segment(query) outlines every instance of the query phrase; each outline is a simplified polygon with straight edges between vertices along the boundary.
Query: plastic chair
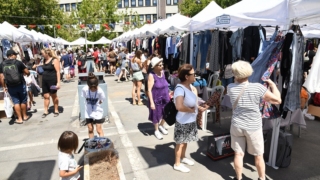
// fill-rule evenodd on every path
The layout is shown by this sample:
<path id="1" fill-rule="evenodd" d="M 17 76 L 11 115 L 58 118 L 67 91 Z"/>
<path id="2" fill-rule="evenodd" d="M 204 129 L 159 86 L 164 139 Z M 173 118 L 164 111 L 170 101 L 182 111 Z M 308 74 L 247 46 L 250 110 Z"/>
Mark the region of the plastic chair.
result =
<path id="1" fill-rule="evenodd" d="M 207 87 L 208 96 L 209 98 L 212 94 L 211 93 L 214 87 L 216 86 L 219 76 L 218 74 L 212 74 L 209 78 L 209 79 Z"/>
<path id="2" fill-rule="evenodd" d="M 213 115 L 212 114 L 217 112 L 215 111 L 217 111 L 215 107 L 210 107 L 210 108 L 203 112 L 202 113 L 202 124 L 201 126 L 202 130 L 206 130 L 207 128 L 208 113 L 210 113 L 210 116 L 213 121 L 214 121 Z M 211 94 L 212 94 L 217 91 L 221 92 L 219 100 L 219 101 L 221 105 L 224 89 L 226 89 L 222 86 L 217 86 L 213 88 L 212 87 Z M 221 126 L 221 119 L 220 121 L 220 128 Z M 218 110 L 221 112 L 221 109 Z"/>

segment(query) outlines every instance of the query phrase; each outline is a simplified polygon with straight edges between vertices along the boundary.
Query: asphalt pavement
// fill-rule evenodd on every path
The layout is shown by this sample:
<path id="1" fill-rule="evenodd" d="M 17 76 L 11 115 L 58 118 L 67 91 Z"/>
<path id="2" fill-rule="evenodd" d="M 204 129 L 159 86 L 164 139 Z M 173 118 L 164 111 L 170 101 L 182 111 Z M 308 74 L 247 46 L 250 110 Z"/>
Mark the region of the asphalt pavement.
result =
<path id="1" fill-rule="evenodd" d="M 168 180 L 183 179 L 188 180 L 199 179 L 203 180 L 210 179 L 218 180 L 223 179 L 232 179 L 235 175 L 233 168 L 233 158 L 231 157 L 217 161 L 213 161 L 206 156 L 207 144 L 208 137 L 214 134 L 229 132 L 231 113 L 229 109 L 222 112 L 222 125 L 216 124 L 212 121 L 208 121 L 208 131 L 199 130 L 199 142 L 188 143 L 187 156 L 195 161 L 195 165 L 191 167 L 190 173 L 183 173 L 173 170 L 174 154 L 173 127 L 167 126 L 169 134 L 164 136 L 163 140 L 156 139 L 153 134 L 153 125 L 148 119 L 148 106 L 131 106 L 131 94 L 132 82 L 117 83 L 115 76 L 106 76 L 105 80 L 108 86 L 109 110 L 110 123 L 103 124 L 104 133 L 114 142 L 115 147 L 119 152 L 122 172 L 126 180 Z M 37 112 L 30 113 L 32 116 L 29 121 L 20 125 L 11 123 L 10 119 L 1 119 L 0 128 L 0 179 L 25 180 L 36 180 L 59 179 L 57 141 L 62 132 L 66 130 L 71 130 L 78 134 L 81 144 L 83 138 L 87 138 L 87 128 L 80 125 L 78 118 L 79 109 L 77 89 L 77 81 L 69 83 L 62 83 L 62 88 L 58 91 L 60 116 L 53 118 L 53 111 L 45 118 L 41 118 L 43 111 L 43 100 L 40 96 L 35 98 Z M 298 138 L 298 129 L 295 125 L 293 129 L 294 141 L 292 152 L 292 161 L 290 167 L 276 170 L 267 165 L 266 171 L 268 179 L 284 180 L 291 179 L 297 180 L 312 179 L 320 179 L 320 159 L 318 154 L 320 150 L 319 138 L 320 120 L 313 121 L 307 120 L 307 129 L 302 129 L 301 138 Z M 246 154 L 244 162 L 244 179 L 257 179 L 258 177 L 252 156 Z M 80 163 L 83 157 L 82 153 L 75 155 Z"/>

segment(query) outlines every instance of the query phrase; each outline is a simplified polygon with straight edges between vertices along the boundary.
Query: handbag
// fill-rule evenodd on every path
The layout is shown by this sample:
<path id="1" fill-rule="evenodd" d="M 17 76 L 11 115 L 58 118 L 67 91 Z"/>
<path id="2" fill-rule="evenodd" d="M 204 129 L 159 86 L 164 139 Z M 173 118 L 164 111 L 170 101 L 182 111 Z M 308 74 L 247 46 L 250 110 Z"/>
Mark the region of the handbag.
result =
<path id="1" fill-rule="evenodd" d="M 174 99 L 172 97 L 170 100 L 165 106 L 163 110 L 163 118 L 170 127 L 172 125 L 175 124 L 176 120 L 176 116 L 178 112 L 174 103 Z M 180 86 L 175 87 L 177 88 Z M 185 98 L 185 93 L 184 96 Z M 181 86 L 180 88 L 182 88 Z"/>
<path id="2" fill-rule="evenodd" d="M 37 67 L 37 73 L 40 75 L 42 75 L 44 71 L 43 67 L 41 66 L 43 65 Z"/>
<path id="3" fill-rule="evenodd" d="M 5 92 L 4 97 L 4 108 L 7 118 L 11 118 L 13 114 L 13 107 L 12 102 L 10 96 L 7 92 Z"/>

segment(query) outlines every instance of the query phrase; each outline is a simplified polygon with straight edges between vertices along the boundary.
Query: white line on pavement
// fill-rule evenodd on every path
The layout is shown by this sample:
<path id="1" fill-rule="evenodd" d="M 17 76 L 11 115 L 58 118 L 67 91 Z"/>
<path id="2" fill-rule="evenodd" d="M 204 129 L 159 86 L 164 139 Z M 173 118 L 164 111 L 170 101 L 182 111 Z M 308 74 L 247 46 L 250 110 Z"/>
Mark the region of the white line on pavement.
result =
<path id="1" fill-rule="evenodd" d="M 115 109 L 112 104 L 112 102 L 108 96 L 109 109 L 109 113 L 110 112 L 113 118 L 119 133 L 120 137 L 122 143 L 125 148 L 127 156 L 131 165 L 135 178 L 139 180 L 149 180 L 149 179 L 146 172 L 145 172 L 142 164 L 139 158 L 137 153 L 134 148 L 132 143 L 128 136 L 118 115 L 115 110 Z"/>
<path id="2" fill-rule="evenodd" d="M 79 116 L 77 115 L 78 113 L 79 102 L 78 97 L 78 92 L 77 90 L 76 94 L 73 108 L 71 117 Z"/>

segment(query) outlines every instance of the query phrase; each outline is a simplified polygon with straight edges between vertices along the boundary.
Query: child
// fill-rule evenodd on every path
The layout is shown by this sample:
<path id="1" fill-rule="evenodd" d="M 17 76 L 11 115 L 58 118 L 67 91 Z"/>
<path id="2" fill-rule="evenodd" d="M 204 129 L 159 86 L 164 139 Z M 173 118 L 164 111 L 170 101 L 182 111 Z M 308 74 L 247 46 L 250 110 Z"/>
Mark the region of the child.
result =
<path id="1" fill-rule="evenodd" d="M 78 166 L 76 160 L 74 159 L 73 152 L 75 153 L 77 148 L 78 148 L 78 137 L 74 132 L 70 131 L 67 131 L 63 132 L 59 139 L 58 143 L 59 155 L 59 174 L 62 179 L 63 180 L 75 180 L 80 179 L 80 175 L 79 173 L 80 169 L 84 166 Z"/>
<path id="2" fill-rule="evenodd" d="M 93 132 L 94 128 L 93 125 L 96 124 L 96 128 L 100 138 L 104 136 L 104 134 L 102 129 L 102 125 L 105 120 L 103 117 L 103 110 L 101 106 L 100 108 L 100 104 L 105 100 L 105 95 L 102 89 L 98 87 L 98 80 L 96 76 L 92 73 L 89 73 L 87 84 L 89 86 L 85 86 L 82 90 L 82 95 L 86 100 L 85 107 L 86 105 L 86 110 L 85 114 L 86 122 L 88 129 L 89 138 L 93 138 L 94 137 L 94 133 Z"/>

